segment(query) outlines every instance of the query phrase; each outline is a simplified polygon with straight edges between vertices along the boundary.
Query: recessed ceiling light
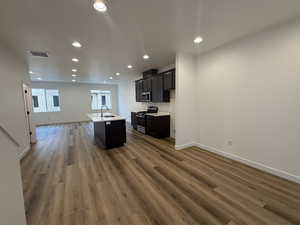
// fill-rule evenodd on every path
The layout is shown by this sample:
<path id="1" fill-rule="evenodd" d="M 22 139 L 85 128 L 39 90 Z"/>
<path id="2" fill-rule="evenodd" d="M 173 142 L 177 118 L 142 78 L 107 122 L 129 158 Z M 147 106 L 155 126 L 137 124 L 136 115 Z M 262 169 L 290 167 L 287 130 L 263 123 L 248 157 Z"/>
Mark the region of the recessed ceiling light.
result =
<path id="1" fill-rule="evenodd" d="M 194 41 L 195 44 L 201 44 L 199 43 L 203 42 L 203 38 L 200 36 L 199 36 L 195 38 Z"/>
<path id="2" fill-rule="evenodd" d="M 149 55 L 146 54 L 142 57 L 147 60 L 148 59 L 150 58 Z"/>
<path id="3" fill-rule="evenodd" d="M 37 80 L 42 80 L 42 78 L 40 77 L 38 77 Z"/>
<path id="4" fill-rule="evenodd" d="M 72 77 L 77 77 L 77 75 L 76 74 L 72 74 Z"/>
<path id="5" fill-rule="evenodd" d="M 108 78 L 112 80 L 114 78 L 112 77 Z"/>
<path id="6" fill-rule="evenodd" d="M 79 59 L 75 58 L 73 58 L 72 61 L 75 62 L 79 62 Z"/>
<path id="7" fill-rule="evenodd" d="M 103 12 L 107 11 L 107 7 L 104 1 L 102 0 L 95 0 L 93 5 L 94 9 L 98 11 Z"/>
<path id="8" fill-rule="evenodd" d="M 72 44 L 72 46 L 78 48 L 82 47 L 82 46 L 78 41 L 74 41 Z"/>
<path id="9" fill-rule="evenodd" d="M 72 79 L 72 82 L 76 82 L 76 80 L 74 79 Z"/>
<path id="10" fill-rule="evenodd" d="M 29 74 L 35 74 L 31 71 L 29 71 Z"/>
<path id="11" fill-rule="evenodd" d="M 119 76 L 121 74 L 118 72 L 117 71 L 116 76 Z"/>
<path id="12" fill-rule="evenodd" d="M 126 66 L 130 69 L 132 69 L 134 67 L 131 65 Z"/>
<path id="13" fill-rule="evenodd" d="M 72 69 L 72 72 L 77 72 L 77 69 Z"/>

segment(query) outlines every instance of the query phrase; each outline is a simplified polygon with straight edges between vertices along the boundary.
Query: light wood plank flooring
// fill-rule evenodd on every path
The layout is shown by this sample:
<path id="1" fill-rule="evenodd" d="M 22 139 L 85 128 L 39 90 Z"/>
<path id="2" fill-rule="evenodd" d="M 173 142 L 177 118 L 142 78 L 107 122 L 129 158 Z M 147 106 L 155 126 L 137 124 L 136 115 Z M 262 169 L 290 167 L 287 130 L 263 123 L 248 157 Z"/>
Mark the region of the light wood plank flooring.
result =
<path id="1" fill-rule="evenodd" d="M 191 148 L 181 151 L 174 151 L 173 145 L 164 140 L 159 140 L 139 134 L 128 128 L 128 138 L 126 146 L 108 151 L 100 149 L 94 144 L 92 126 L 89 122 L 65 125 L 47 126 L 37 128 L 38 142 L 30 153 L 23 159 L 21 164 L 24 189 L 24 195 L 28 225 L 159 225 L 194 225 L 198 224 L 217 225 L 247 225 L 260 224 L 264 225 L 295 224 L 300 224 L 300 185 L 292 183 L 217 155 L 195 148 Z"/>

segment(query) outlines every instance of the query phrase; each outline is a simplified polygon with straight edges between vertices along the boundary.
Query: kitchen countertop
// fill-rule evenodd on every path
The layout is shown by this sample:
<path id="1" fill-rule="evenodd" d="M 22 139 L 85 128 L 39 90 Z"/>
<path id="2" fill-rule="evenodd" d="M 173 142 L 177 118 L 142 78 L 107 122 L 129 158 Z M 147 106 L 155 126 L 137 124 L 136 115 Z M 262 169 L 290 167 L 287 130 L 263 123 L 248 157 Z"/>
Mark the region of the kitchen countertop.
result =
<path id="1" fill-rule="evenodd" d="M 170 113 L 168 112 L 158 112 L 156 113 L 146 113 L 146 115 L 157 116 L 170 116 Z M 142 111 L 146 111 L 148 110 L 144 110 L 140 109 L 142 110 L 135 110 L 131 112 L 137 113 Z"/>
<path id="2" fill-rule="evenodd" d="M 125 118 L 111 113 L 103 113 L 104 116 L 111 115 L 115 116 L 113 117 L 101 117 L 101 113 L 91 113 L 86 115 L 94 122 L 107 122 L 121 120 L 125 120 Z"/>
<path id="3" fill-rule="evenodd" d="M 146 115 L 154 116 L 158 117 L 159 116 L 170 116 L 170 113 L 168 112 L 158 112 L 156 113 L 146 113 Z"/>
<path id="4" fill-rule="evenodd" d="M 147 111 L 147 109 L 138 109 L 136 110 L 132 110 L 131 112 L 137 113 L 143 111 Z"/>

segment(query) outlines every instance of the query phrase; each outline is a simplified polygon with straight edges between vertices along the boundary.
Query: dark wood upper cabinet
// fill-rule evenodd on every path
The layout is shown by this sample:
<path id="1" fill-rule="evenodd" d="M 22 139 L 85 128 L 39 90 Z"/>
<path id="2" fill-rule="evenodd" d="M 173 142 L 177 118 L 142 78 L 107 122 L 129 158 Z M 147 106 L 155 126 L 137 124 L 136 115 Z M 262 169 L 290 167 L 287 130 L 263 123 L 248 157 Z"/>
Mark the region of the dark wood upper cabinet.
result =
<path id="1" fill-rule="evenodd" d="M 139 80 L 135 81 L 136 97 L 136 102 L 141 102 L 142 100 L 143 84 L 143 80 Z"/>
<path id="2" fill-rule="evenodd" d="M 149 79 L 144 79 L 136 80 L 135 82 L 136 98 L 136 102 L 147 102 L 151 101 L 152 83 L 152 78 L 147 78 Z M 146 97 L 150 95 L 150 100 Z"/>
<path id="3" fill-rule="evenodd" d="M 137 82 L 139 81 L 135 81 L 135 92 L 136 102 L 139 102 L 139 98 L 138 89 L 138 83 Z"/>
<path id="4" fill-rule="evenodd" d="M 158 70 L 156 69 L 151 69 L 143 72 L 143 77 L 144 79 L 149 78 L 150 78 L 158 73 Z"/>
<path id="5" fill-rule="evenodd" d="M 170 100 L 170 95 L 169 91 L 164 90 L 163 86 L 164 86 L 163 74 L 162 76 L 161 74 L 152 77 L 152 102 L 169 102 Z"/>
<path id="6" fill-rule="evenodd" d="M 152 90 L 152 78 L 146 78 L 148 79 L 144 79 L 143 82 L 143 92 L 151 92 Z"/>
<path id="7" fill-rule="evenodd" d="M 164 78 L 164 90 L 168 90 L 175 89 L 175 70 L 170 70 L 168 71 L 167 71 L 163 73 L 162 74 Z"/>
<path id="8" fill-rule="evenodd" d="M 139 80 L 135 81 L 136 97 L 136 101 L 139 102 L 149 102 L 149 100 L 144 96 L 149 96 L 149 92 L 150 94 L 150 101 L 153 102 L 159 103 L 160 102 L 169 102 L 170 100 L 170 91 L 171 89 L 175 89 L 175 69 L 170 70 L 159 74 L 157 74 L 157 70 L 153 69 L 151 70 L 145 71 L 143 74 L 143 78 Z"/>

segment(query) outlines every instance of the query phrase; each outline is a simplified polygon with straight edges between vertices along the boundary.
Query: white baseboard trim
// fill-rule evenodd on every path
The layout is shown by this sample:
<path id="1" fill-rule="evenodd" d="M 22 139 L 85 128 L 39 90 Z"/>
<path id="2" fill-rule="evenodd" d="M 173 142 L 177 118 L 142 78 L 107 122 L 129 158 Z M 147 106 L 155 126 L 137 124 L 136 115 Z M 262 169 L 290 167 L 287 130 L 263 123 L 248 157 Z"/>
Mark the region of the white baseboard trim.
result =
<path id="1" fill-rule="evenodd" d="M 32 147 L 28 146 L 21 152 L 23 153 L 19 154 L 19 160 L 22 160 L 28 153 L 31 149 L 31 148 Z"/>
<path id="2" fill-rule="evenodd" d="M 300 177 L 289 173 L 288 172 L 273 168 L 263 164 L 246 159 L 236 155 L 219 150 L 213 147 L 208 146 L 198 143 L 197 142 L 194 146 L 201 148 L 201 149 L 209 151 L 225 157 L 228 158 L 238 161 L 247 165 L 261 170 L 272 174 L 286 179 L 300 184 Z"/>
<path id="3" fill-rule="evenodd" d="M 175 145 L 175 149 L 177 150 L 181 150 L 187 148 L 195 146 L 197 146 L 197 143 L 193 142 L 189 143 L 181 145 Z"/>

